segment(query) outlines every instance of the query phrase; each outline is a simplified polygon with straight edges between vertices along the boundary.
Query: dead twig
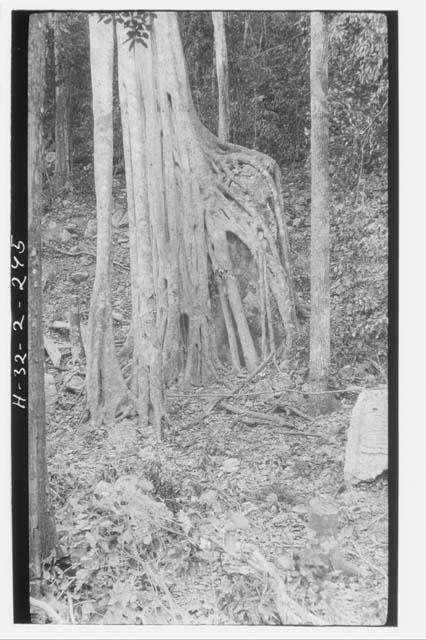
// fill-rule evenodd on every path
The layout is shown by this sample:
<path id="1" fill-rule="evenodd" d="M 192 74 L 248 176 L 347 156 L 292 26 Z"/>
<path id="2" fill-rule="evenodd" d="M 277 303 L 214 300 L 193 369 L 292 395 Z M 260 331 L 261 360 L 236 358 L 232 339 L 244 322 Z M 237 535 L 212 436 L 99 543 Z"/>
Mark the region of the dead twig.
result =
<path id="1" fill-rule="evenodd" d="M 275 408 L 280 408 L 287 409 L 296 415 L 302 418 L 311 423 L 313 422 L 313 418 L 310 416 L 301 411 L 292 405 L 288 404 L 277 403 Z"/>
<path id="2" fill-rule="evenodd" d="M 73 608 L 72 598 L 70 593 L 67 594 L 67 595 L 69 610 L 70 622 L 75 625 L 76 623 Z"/>

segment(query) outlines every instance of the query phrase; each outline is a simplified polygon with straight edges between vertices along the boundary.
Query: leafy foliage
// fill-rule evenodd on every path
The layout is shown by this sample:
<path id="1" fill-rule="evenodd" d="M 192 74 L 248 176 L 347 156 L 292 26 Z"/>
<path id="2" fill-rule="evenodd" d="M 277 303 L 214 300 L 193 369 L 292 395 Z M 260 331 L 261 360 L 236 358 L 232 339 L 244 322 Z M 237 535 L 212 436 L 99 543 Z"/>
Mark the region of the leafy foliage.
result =
<path id="1" fill-rule="evenodd" d="M 136 44 L 140 44 L 147 48 L 147 41 L 153 26 L 153 22 L 156 16 L 155 12 L 151 11 L 124 11 L 109 13 L 101 12 L 99 15 L 99 20 L 107 24 L 113 21 L 119 24 L 123 24 L 127 37 L 126 42 L 130 42 L 129 51 L 133 50 Z"/>
<path id="2" fill-rule="evenodd" d="M 387 198 L 385 193 L 382 201 L 380 191 L 373 202 L 362 202 L 355 206 L 347 200 L 337 204 L 333 217 L 332 233 L 334 237 L 332 257 L 332 275 L 333 325 L 335 329 L 333 335 L 334 359 L 345 359 L 345 351 L 351 346 L 350 353 L 356 353 L 358 361 L 374 356 L 386 361 L 387 347 L 387 251 L 388 245 L 387 222 Z"/>
<path id="3" fill-rule="evenodd" d="M 330 24 L 329 98 L 330 104 L 330 139 L 334 181 L 340 186 L 359 189 L 362 177 L 375 171 L 386 171 L 387 155 L 387 93 L 388 85 L 387 62 L 387 30 L 386 17 L 380 14 L 358 13 L 339 13 L 332 17 Z"/>

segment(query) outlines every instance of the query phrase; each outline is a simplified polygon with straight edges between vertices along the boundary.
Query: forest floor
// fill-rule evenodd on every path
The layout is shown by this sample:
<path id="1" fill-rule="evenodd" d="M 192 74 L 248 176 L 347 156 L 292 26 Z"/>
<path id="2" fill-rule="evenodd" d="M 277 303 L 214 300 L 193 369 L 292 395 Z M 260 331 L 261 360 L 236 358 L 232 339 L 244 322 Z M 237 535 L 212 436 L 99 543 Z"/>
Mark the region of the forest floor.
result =
<path id="1" fill-rule="evenodd" d="M 82 324 L 87 321 L 95 268 L 96 232 L 85 234 L 89 220 L 95 220 L 95 204 L 77 192 L 50 204 L 43 221 L 43 267 L 44 331 L 62 352 L 59 367 L 46 358 L 47 371 L 54 376 L 57 392 L 56 403 L 47 423 L 48 465 L 58 539 L 57 554 L 46 562 L 44 599 L 63 622 L 82 624 L 283 624 L 383 625 L 387 617 L 388 517 L 386 476 L 354 487 L 344 486 L 343 471 L 346 437 L 351 411 L 357 396 L 353 391 L 341 395 L 335 413 L 314 419 L 299 415 L 302 404 L 283 390 L 296 385 L 291 373 L 273 360 L 240 392 L 227 399 L 234 408 L 265 413 L 282 419 L 283 424 L 247 420 L 219 405 L 203 420 L 198 419 L 216 394 L 224 394 L 245 378 L 230 373 L 218 384 L 186 391 L 169 389 L 169 425 L 159 446 L 154 433 L 140 430 L 135 419 L 122 420 L 109 430 L 92 431 L 86 419 L 85 391 L 71 388 L 72 374 L 81 373 L 73 379 L 84 381 L 84 363 L 72 366 L 69 338 L 61 323 L 66 321 L 71 294 L 78 294 Z M 114 258 L 119 265 L 114 270 L 112 289 L 116 343 L 122 344 L 127 334 L 130 317 L 128 255 L 128 226 L 113 230 Z M 337 507 L 338 523 L 333 540 L 341 561 L 332 562 L 309 528 L 310 501 L 317 498 Z M 117 221 L 125 205 L 125 193 L 117 180 L 115 186 L 115 209 Z M 53 616 L 39 610 L 40 620 L 51 622 Z"/>

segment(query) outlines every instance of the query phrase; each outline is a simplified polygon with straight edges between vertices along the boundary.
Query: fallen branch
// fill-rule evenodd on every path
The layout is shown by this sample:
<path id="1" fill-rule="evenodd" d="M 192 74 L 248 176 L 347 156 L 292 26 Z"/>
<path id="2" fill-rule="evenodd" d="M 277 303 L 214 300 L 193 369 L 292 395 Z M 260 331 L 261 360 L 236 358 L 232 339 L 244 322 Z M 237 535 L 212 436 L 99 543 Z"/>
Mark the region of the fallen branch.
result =
<path id="1" fill-rule="evenodd" d="M 250 418 L 259 422 L 268 422 L 280 427 L 285 427 L 294 428 L 290 423 L 284 421 L 277 416 L 272 415 L 261 412 L 253 411 L 246 408 L 242 408 L 233 406 L 226 402 L 222 402 L 222 407 L 228 411 L 246 417 Z"/>
<path id="2" fill-rule="evenodd" d="M 293 428 L 293 425 L 284 421 L 278 417 L 273 415 L 249 410 L 244 408 L 235 407 L 227 403 L 222 402 L 222 407 L 230 412 L 243 416 L 242 421 L 252 425 L 260 422 L 265 423 L 269 423 L 281 428 L 282 427 L 290 427 L 292 431 L 282 431 L 283 434 L 294 436 L 302 436 L 320 438 L 326 440 L 322 435 L 310 432 L 305 432 L 299 431 Z"/>
<path id="3" fill-rule="evenodd" d="M 43 610 L 52 621 L 58 624 L 67 624 L 58 613 L 48 604 L 40 600 L 30 597 L 30 605 L 36 608 Z"/>
<path id="4" fill-rule="evenodd" d="M 68 604 L 69 608 L 69 615 L 71 624 L 76 624 L 73 608 L 72 598 L 70 593 L 67 593 Z"/>
<path id="5" fill-rule="evenodd" d="M 228 399 L 234 396 L 242 389 L 261 372 L 272 359 L 275 355 L 275 351 L 272 351 L 262 363 L 258 365 L 258 367 L 241 382 L 228 392 L 218 396 L 215 400 L 213 400 L 202 415 L 191 422 L 188 426 L 192 426 L 201 423 L 205 418 L 209 416 L 215 407 L 223 400 Z"/>
<path id="6" fill-rule="evenodd" d="M 301 411 L 292 405 L 288 404 L 277 403 L 275 408 L 280 408 L 287 409 L 296 415 L 304 419 L 309 422 L 313 423 L 313 418 L 310 416 Z"/>
<path id="7" fill-rule="evenodd" d="M 277 391 L 272 390 L 264 391 L 251 391 L 240 394 L 240 397 L 271 396 L 278 398 L 282 396 L 282 391 L 294 392 L 303 395 L 317 395 L 324 394 L 347 393 L 357 393 L 366 390 L 377 390 L 385 388 L 385 383 L 377 386 L 365 387 L 352 386 L 345 389 L 334 389 L 325 391 L 313 392 L 305 390 L 301 390 L 294 388 L 288 388 L 282 387 Z M 229 397 L 223 393 L 207 392 L 199 392 L 195 393 L 170 393 L 168 397 L 175 398 L 186 398 L 188 402 L 193 399 L 210 398 L 217 398 L 219 403 L 222 398 Z M 60 322 L 56 321 L 50 325 L 50 328 L 61 330 Z M 234 393 L 231 388 L 230 393 Z"/>

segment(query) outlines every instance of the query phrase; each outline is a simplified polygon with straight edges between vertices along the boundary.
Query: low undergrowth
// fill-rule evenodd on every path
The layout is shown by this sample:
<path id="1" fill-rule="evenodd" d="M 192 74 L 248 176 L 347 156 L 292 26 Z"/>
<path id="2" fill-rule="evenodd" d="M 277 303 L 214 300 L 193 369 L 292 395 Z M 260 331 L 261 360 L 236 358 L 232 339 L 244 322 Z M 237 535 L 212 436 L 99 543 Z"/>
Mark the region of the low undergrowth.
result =
<path id="1" fill-rule="evenodd" d="M 341 393 L 334 414 L 313 419 L 306 418 L 301 401 L 307 380 L 306 321 L 303 317 L 291 362 L 272 361 L 257 377 L 229 402 L 244 413 L 234 415 L 220 405 L 203 420 L 199 419 L 215 394 L 224 393 L 242 380 L 230 372 L 219 383 L 185 393 L 172 387 L 168 392 L 169 421 L 163 443 L 157 445 L 153 431 L 140 429 L 134 419 L 122 420 L 109 429 L 93 430 L 88 422 L 84 390 L 69 389 L 70 374 L 85 375 L 84 362 L 72 364 L 66 332 L 51 327 L 67 318 L 69 293 L 79 293 L 81 322 L 86 324 L 94 269 L 94 240 L 85 230 L 94 208 L 83 185 L 48 209 L 44 221 L 43 290 L 45 331 L 62 351 L 61 365 L 55 369 L 47 359 L 59 395 L 47 426 L 49 476 L 58 537 L 55 555 L 46 559 L 42 595 L 44 608 L 33 608 L 36 621 L 84 624 L 327 624 L 376 625 L 385 623 L 387 612 L 387 478 L 378 478 L 374 483 L 347 489 L 342 482 L 346 432 L 356 395 L 352 387 L 372 386 L 383 381 L 382 333 L 369 357 L 352 359 L 357 347 L 345 333 L 334 332 L 341 348 L 333 362 L 331 384 L 338 388 L 352 388 L 352 392 Z M 114 333 L 117 349 L 124 343 L 130 322 L 128 286 L 128 230 L 122 227 L 113 229 L 115 270 L 112 282 Z M 310 501 L 314 498 L 333 502 L 339 510 L 336 540 L 340 561 L 318 549 L 309 526 Z M 291 209 L 291 249 L 303 258 L 309 233 L 305 226 L 306 203 L 300 195 L 299 183 L 286 178 L 285 204 Z M 307 290 L 306 271 L 301 262 L 295 264 L 296 287 L 303 303 Z M 287 426 L 245 418 L 244 411 L 279 416 Z M 61 228 L 67 226 L 70 236 L 65 242 L 55 242 L 53 221 Z M 119 181 L 115 183 L 115 206 L 125 202 L 125 193 Z M 75 285 L 75 270 L 88 274 Z M 358 310 L 353 329 L 362 325 Z M 293 205 L 298 200 L 300 213 Z"/>

